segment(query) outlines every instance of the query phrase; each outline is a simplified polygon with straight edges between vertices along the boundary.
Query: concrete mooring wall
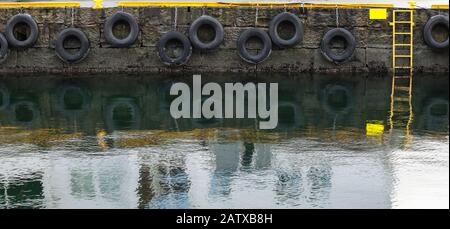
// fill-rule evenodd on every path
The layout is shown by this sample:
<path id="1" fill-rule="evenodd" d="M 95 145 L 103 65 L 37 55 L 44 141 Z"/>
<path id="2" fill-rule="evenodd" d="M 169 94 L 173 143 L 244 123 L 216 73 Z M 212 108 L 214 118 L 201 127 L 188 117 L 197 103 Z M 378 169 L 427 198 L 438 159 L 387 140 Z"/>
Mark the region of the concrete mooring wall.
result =
<path id="1" fill-rule="evenodd" d="M 304 24 L 305 30 L 303 41 L 295 47 L 281 50 L 273 46 L 273 50 L 268 60 L 256 65 L 247 63 L 239 57 L 236 48 L 236 41 L 241 31 L 255 26 L 255 8 L 205 8 L 183 7 L 177 8 L 177 30 L 187 34 L 190 23 L 204 13 L 217 18 L 223 24 L 225 31 L 225 40 L 218 50 L 210 52 L 203 52 L 194 49 L 192 56 L 186 65 L 177 67 L 163 65 L 159 59 L 155 46 L 161 36 L 174 28 L 175 8 L 148 8 L 111 8 L 96 10 L 85 8 L 68 8 L 48 9 L 44 8 L 24 9 L 0 9 L 0 32 L 4 32 L 7 20 L 20 12 L 31 14 L 39 25 L 40 35 L 35 47 L 23 50 L 10 49 L 7 59 L 0 64 L 0 73 L 45 72 L 60 73 L 139 72 L 193 72 L 197 73 L 214 71 L 223 72 L 266 72 L 270 71 L 293 72 L 389 72 L 392 66 L 392 28 L 389 24 L 392 13 L 389 9 L 389 20 L 369 20 L 369 9 L 338 9 L 339 27 L 349 29 L 355 36 L 357 43 L 356 53 L 350 61 L 338 65 L 331 63 L 322 56 L 319 48 L 322 37 L 327 30 L 336 27 L 336 9 L 289 9 L 287 10 L 298 15 Z M 430 17 L 439 13 L 448 15 L 448 10 L 415 10 L 414 57 L 415 70 L 421 72 L 449 72 L 449 56 L 448 49 L 436 53 L 424 43 L 422 33 L 424 25 Z M 122 10 L 131 14 L 139 21 L 140 33 L 135 44 L 128 48 L 114 48 L 107 44 L 102 34 L 103 26 L 106 18 L 114 13 Z M 56 55 L 52 44 L 56 36 L 62 29 L 71 27 L 72 23 L 74 27 L 81 28 L 87 35 L 91 43 L 90 55 L 78 64 L 64 64 Z M 257 26 L 266 30 L 271 19 L 285 9 L 258 9 Z"/>

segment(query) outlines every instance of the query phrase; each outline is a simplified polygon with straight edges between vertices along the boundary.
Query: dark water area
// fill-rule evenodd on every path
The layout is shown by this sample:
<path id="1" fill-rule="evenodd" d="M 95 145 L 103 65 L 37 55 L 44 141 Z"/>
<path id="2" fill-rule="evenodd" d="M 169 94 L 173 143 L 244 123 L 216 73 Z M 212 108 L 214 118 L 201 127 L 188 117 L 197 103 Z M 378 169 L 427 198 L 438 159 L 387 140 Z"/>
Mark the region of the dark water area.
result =
<path id="1" fill-rule="evenodd" d="M 222 84 L 232 82 L 278 83 L 278 126 L 272 130 L 259 130 L 257 119 L 173 119 L 168 108 L 175 97 L 169 94 L 171 86 L 179 81 L 192 85 L 192 75 L 145 75 L 14 76 L 0 76 L 0 208 L 411 208 L 449 208 L 449 150 L 448 75 L 415 75 L 412 79 L 411 94 L 405 86 L 394 86 L 394 97 L 392 77 L 375 75 L 291 75 L 273 74 L 253 76 L 202 74 L 202 83 L 215 82 Z"/>

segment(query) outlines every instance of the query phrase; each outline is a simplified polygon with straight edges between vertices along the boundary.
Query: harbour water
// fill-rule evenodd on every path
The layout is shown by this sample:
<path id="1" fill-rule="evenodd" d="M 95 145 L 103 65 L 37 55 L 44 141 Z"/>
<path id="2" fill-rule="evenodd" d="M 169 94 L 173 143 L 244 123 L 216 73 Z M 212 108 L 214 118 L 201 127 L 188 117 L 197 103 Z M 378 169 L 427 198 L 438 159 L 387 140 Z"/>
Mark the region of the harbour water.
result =
<path id="1" fill-rule="evenodd" d="M 279 82 L 279 123 L 275 130 L 259 130 L 255 119 L 173 119 L 169 111 L 170 103 L 169 88 L 176 82 L 190 83 L 192 76 L 139 75 L 69 76 L 0 76 L 0 208 L 449 208 L 449 156 L 448 75 L 414 75 L 411 95 L 405 94 L 401 103 L 391 103 L 392 78 L 384 75 L 316 75 L 300 74 L 292 76 L 273 74 L 253 76 L 205 74 L 203 80 L 222 83 L 231 82 Z"/>

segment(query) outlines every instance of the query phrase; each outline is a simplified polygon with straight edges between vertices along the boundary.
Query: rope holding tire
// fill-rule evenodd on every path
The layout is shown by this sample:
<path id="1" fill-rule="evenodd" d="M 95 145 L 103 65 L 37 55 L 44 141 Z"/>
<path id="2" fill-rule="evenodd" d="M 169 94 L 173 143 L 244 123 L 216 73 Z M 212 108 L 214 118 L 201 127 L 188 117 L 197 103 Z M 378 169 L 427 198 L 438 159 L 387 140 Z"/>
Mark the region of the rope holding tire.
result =
<path id="1" fill-rule="evenodd" d="M 38 26 L 36 22 L 31 15 L 27 14 L 17 14 L 8 20 L 6 27 L 5 34 L 6 39 L 7 39 L 10 46 L 17 48 L 23 49 L 32 47 L 36 42 L 39 36 L 39 31 Z M 26 39 L 22 40 L 16 37 L 14 33 L 16 26 L 21 24 L 25 25 L 29 28 L 30 32 Z"/>
<path id="2" fill-rule="evenodd" d="M 203 50 L 211 50 L 215 49 L 221 45 L 224 39 L 224 29 L 221 23 L 216 19 L 210 16 L 204 15 L 196 19 L 191 25 L 189 29 L 189 37 L 191 42 L 194 47 Z M 215 35 L 213 40 L 208 42 L 204 42 L 200 40 L 198 34 L 200 27 L 207 25 L 213 28 L 214 32 Z"/>
<path id="3" fill-rule="evenodd" d="M 124 12 L 117 12 L 107 19 L 104 25 L 104 36 L 107 42 L 115 47 L 121 48 L 128 47 L 135 43 L 139 34 L 139 26 L 135 18 L 131 14 Z M 116 24 L 121 22 L 125 22 L 131 28 L 129 33 L 126 38 L 121 39 L 116 37 L 113 32 L 113 29 Z"/>
<path id="4" fill-rule="evenodd" d="M 351 32 L 343 28 L 334 28 L 325 33 L 320 46 L 321 51 L 325 58 L 332 62 L 336 64 L 346 62 L 352 58 L 356 49 L 356 42 L 355 38 Z M 334 38 L 340 38 L 344 39 L 345 45 L 345 50 L 342 52 L 336 52 L 332 50 L 331 43 Z"/>
<path id="5" fill-rule="evenodd" d="M 79 29 L 75 28 L 68 28 L 61 31 L 58 35 L 56 39 L 55 46 L 56 53 L 59 58 L 63 61 L 67 63 L 76 63 L 81 61 L 88 55 L 90 48 L 90 43 L 87 37 L 84 32 Z M 64 44 L 69 38 L 73 38 L 77 39 L 80 43 L 81 47 L 77 52 L 73 53 L 69 52 L 64 46 Z"/>
<path id="6" fill-rule="evenodd" d="M 2 33 L 0 33 L 0 63 L 6 60 L 8 53 L 9 47 L 8 43 L 6 39 Z"/>
<path id="7" fill-rule="evenodd" d="M 295 46 L 303 40 L 304 30 L 303 25 L 299 18 L 295 14 L 287 12 L 284 12 L 277 15 L 270 21 L 269 28 L 269 33 L 272 40 L 274 44 L 281 48 L 286 48 Z M 295 30 L 294 34 L 291 38 L 287 39 L 282 38 L 278 32 L 280 25 L 286 22 L 291 23 Z"/>
<path id="8" fill-rule="evenodd" d="M 272 50 L 272 42 L 268 34 L 264 30 L 257 28 L 251 28 L 242 32 L 239 37 L 237 41 L 237 47 L 239 56 L 245 61 L 249 63 L 256 64 L 262 62 L 267 59 L 270 55 Z M 246 46 L 247 42 L 253 38 L 258 38 L 262 42 L 263 46 L 262 50 L 256 54 L 251 54 Z"/>
<path id="9" fill-rule="evenodd" d="M 438 15 L 431 17 L 427 22 L 425 26 L 424 25 L 423 34 L 424 40 L 427 45 L 433 49 L 438 50 L 440 50 L 445 49 L 449 47 L 449 40 L 448 35 L 446 40 L 442 41 L 437 41 L 434 37 L 432 33 L 434 29 L 438 26 L 443 26 L 447 28 L 447 32 L 448 34 L 449 26 L 449 20 L 448 16 L 441 15 Z"/>
<path id="10" fill-rule="evenodd" d="M 184 65 L 190 58 L 192 54 L 192 47 L 191 43 L 187 37 L 183 34 L 179 32 L 175 31 L 170 31 L 162 36 L 158 42 L 157 45 L 157 49 L 160 60 L 166 65 Z M 182 51 L 179 56 L 173 57 L 169 56 L 166 49 L 167 44 L 172 41 L 177 41 L 181 43 L 183 47 Z"/>

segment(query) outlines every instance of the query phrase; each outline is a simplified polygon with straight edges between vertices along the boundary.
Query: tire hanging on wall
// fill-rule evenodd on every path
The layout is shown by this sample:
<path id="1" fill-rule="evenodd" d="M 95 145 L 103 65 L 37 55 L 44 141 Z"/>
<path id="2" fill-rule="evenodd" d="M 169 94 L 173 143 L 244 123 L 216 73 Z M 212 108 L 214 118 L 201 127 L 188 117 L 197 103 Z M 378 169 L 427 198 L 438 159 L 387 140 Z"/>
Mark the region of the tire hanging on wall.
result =
<path id="1" fill-rule="evenodd" d="M 90 48 L 90 43 L 87 37 L 84 32 L 79 29 L 75 28 L 67 28 L 60 32 L 56 38 L 55 47 L 56 53 L 58 57 L 62 60 L 67 63 L 76 63 L 81 61 L 88 55 Z M 79 41 L 81 45 L 80 49 L 76 53 L 72 53 L 68 52 L 64 46 L 65 41 L 70 38 L 74 38 Z"/>
<path id="2" fill-rule="evenodd" d="M 194 47 L 203 50 L 211 50 L 215 49 L 221 45 L 224 39 L 224 30 L 222 24 L 216 19 L 210 16 L 204 15 L 195 20 L 191 25 L 189 29 L 189 37 L 191 42 Z M 205 42 L 201 41 L 198 35 L 198 32 L 200 28 L 205 25 L 208 25 L 212 27 L 215 33 L 214 39 L 213 40 L 209 42 Z"/>
<path id="3" fill-rule="evenodd" d="M 182 65 L 186 63 L 190 58 L 192 54 L 192 46 L 188 38 L 183 34 L 179 32 L 174 31 L 170 31 L 162 36 L 158 42 L 157 45 L 157 49 L 160 60 L 166 65 Z M 170 41 L 174 41 L 174 40 L 179 42 L 183 44 L 183 49 L 180 56 L 174 58 L 170 57 L 166 51 L 166 46 Z"/>
<path id="4" fill-rule="evenodd" d="M 268 34 L 264 30 L 257 28 L 250 28 L 241 33 L 237 41 L 237 45 L 238 53 L 241 58 L 247 62 L 254 64 L 260 63 L 265 60 L 270 56 L 272 49 L 272 42 Z M 263 44 L 262 51 L 257 54 L 252 54 L 247 50 L 246 43 L 252 38 L 257 38 L 261 40 Z"/>
<path id="5" fill-rule="evenodd" d="M 9 48 L 8 43 L 6 39 L 2 33 L 0 33 L 0 63 L 4 61 L 7 57 Z"/>
<path id="6" fill-rule="evenodd" d="M 36 42 L 39 36 L 39 31 L 38 26 L 36 22 L 32 17 L 31 15 L 27 14 L 17 14 L 8 20 L 6 27 L 5 34 L 6 39 L 7 39 L 10 46 L 23 49 L 32 47 Z M 20 24 L 24 24 L 29 28 L 30 32 L 28 36 L 24 41 L 20 40 L 15 36 L 14 31 L 15 27 Z"/>
<path id="7" fill-rule="evenodd" d="M 356 47 L 356 42 L 355 38 L 351 32 L 345 29 L 341 28 L 335 28 L 328 31 L 324 36 L 321 43 L 321 51 L 325 58 L 332 62 L 337 63 L 342 63 L 347 61 L 353 57 Z M 331 41 L 337 37 L 343 38 L 346 44 L 346 49 L 342 52 L 334 52 L 331 48 Z"/>
<path id="8" fill-rule="evenodd" d="M 128 47 L 134 44 L 139 34 L 139 26 L 135 18 L 131 14 L 123 12 L 117 12 L 107 19 L 104 25 L 104 37 L 108 43 L 115 47 L 121 48 Z M 126 37 L 122 39 L 118 38 L 114 35 L 113 30 L 114 26 L 120 22 L 124 22 L 128 24 L 130 28 L 130 32 Z"/>
<path id="9" fill-rule="evenodd" d="M 430 47 L 434 49 L 439 50 L 444 49 L 449 47 L 449 39 L 447 36 L 447 39 L 443 41 L 438 41 L 433 37 L 432 32 L 436 27 L 440 25 L 446 27 L 448 33 L 449 27 L 449 18 L 443 15 L 437 15 L 430 18 L 425 25 L 423 31 L 423 35 L 425 43 Z"/>
<path id="10" fill-rule="evenodd" d="M 294 46 L 301 42 L 303 39 L 304 30 L 303 25 L 299 18 L 295 14 L 287 12 L 284 12 L 277 15 L 270 21 L 269 28 L 269 33 L 272 40 L 274 44 L 281 48 L 286 48 Z M 280 37 L 278 30 L 280 25 L 285 22 L 291 23 L 294 27 L 295 32 L 293 36 L 287 40 Z"/>

